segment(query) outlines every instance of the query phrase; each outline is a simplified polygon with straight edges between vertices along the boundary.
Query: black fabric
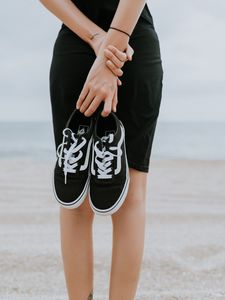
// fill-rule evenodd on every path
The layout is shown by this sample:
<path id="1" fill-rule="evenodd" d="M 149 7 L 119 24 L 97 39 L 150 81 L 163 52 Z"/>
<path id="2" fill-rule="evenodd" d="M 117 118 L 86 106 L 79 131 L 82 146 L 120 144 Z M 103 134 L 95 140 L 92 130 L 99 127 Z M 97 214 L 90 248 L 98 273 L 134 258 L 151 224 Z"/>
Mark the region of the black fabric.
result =
<path id="1" fill-rule="evenodd" d="M 107 16 L 110 23 L 116 11 L 116 10 L 119 3 L 119 0 L 109 0 L 105 1 L 99 0 L 73 0 L 72 2 L 88 17 L 99 25 L 101 24 L 101 22 L 103 14 L 105 14 L 104 18 L 104 20 Z M 154 26 L 153 21 L 153 19 L 149 9 L 147 3 L 146 3 L 141 13 L 140 18 L 140 19 L 144 19 L 151 23 L 152 26 Z M 128 13 L 128 18 L 129 16 L 129 10 Z"/>
<path id="2" fill-rule="evenodd" d="M 153 139 L 161 102 L 163 79 L 163 72 L 159 41 L 157 33 L 154 27 L 152 17 L 146 5 L 133 31 L 129 42 L 134 50 L 133 60 L 126 62 L 123 67 L 122 86 L 118 86 L 118 96 L 117 115 L 125 127 L 126 137 L 125 137 L 129 167 L 131 167 L 144 172 L 148 172 Z M 95 59 L 95 54 L 92 48 L 77 35 L 63 24 L 62 24 L 55 42 L 54 46 L 50 72 L 50 92 L 55 142 L 56 147 L 61 141 L 61 134 L 67 120 L 75 106 L 89 71 Z M 82 10 L 100 26 L 107 30 L 109 26 L 116 8 L 115 4 L 119 1 L 104 1 L 104 6 L 98 5 L 101 1 L 88 1 L 80 0 L 75 2 Z"/>

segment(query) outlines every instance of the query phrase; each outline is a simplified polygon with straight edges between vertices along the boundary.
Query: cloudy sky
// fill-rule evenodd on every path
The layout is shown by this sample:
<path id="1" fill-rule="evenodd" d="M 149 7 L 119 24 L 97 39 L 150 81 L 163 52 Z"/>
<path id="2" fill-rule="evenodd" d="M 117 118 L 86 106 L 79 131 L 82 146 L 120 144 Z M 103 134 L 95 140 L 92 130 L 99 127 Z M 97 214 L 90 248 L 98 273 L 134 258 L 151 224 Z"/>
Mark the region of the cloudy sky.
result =
<path id="1" fill-rule="evenodd" d="M 156 30 L 160 40 L 164 71 L 164 86 L 160 120 L 165 121 L 225 121 L 225 40 L 224 36 L 225 26 L 225 20 L 224 16 L 225 4 L 224 0 L 191 0 L 187 1 L 175 0 L 151 0 L 148 4 L 154 19 Z M 0 120 L 51 120 L 49 93 L 48 80 L 53 44 L 61 23 L 43 7 L 39 1 L 19 0 L 21 1 L 1 1 L 0 16 L 1 23 L 0 30 L 1 41 L 0 54 Z"/>

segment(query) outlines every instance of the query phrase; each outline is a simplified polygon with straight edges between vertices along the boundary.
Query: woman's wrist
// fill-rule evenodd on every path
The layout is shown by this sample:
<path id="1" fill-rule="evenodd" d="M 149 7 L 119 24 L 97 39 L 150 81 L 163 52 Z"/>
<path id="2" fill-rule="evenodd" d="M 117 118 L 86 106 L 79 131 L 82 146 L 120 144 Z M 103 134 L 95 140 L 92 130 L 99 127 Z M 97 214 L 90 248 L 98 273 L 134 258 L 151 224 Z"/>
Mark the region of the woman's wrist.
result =
<path id="1" fill-rule="evenodd" d="M 97 47 L 98 49 L 99 45 L 104 38 L 106 34 L 106 32 L 104 30 L 100 29 L 92 33 L 90 33 L 89 37 L 87 42 L 92 49 L 96 52 L 97 52 Z"/>
<path id="2" fill-rule="evenodd" d="M 120 51 L 124 51 L 127 49 L 129 41 L 129 35 L 127 35 L 121 31 L 116 30 L 109 28 L 107 32 L 100 28 L 97 29 L 97 30 L 89 32 L 87 42 L 89 45 L 94 51 L 96 55 L 96 56 L 100 55 L 104 56 L 104 50 L 108 45 L 112 45 L 119 49 Z"/>
<path id="3" fill-rule="evenodd" d="M 127 32 L 123 30 L 113 26 L 110 26 L 109 29 L 111 29 L 116 30 L 125 34 L 130 38 L 130 34 Z"/>
<path id="4" fill-rule="evenodd" d="M 104 50 L 108 45 L 112 45 L 114 46 L 121 51 L 125 51 L 127 49 L 129 41 L 129 36 L 126 35 L 122 32 L 117 31 L 113 30 L 110 29 L 105 36 L 105 37 L 103 41 L 99 50 L 99 55 L 103 55 L 104 57 Z"/>

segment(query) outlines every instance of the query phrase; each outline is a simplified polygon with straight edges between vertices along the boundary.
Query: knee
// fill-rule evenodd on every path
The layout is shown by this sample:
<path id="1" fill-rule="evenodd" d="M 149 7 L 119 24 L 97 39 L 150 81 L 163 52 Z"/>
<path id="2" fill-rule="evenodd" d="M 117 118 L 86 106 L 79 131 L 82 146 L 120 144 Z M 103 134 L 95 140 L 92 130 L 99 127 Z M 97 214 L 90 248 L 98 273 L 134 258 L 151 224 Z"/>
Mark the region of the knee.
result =
<path id="1" fill-rule="evenodd" d="M 77 216 L 83 218 L 81 219 L 89 220 L 93 220 L 94 216 L 94 213 L 91 208 L 88 202 L 88 201 L 84 203 L 83 203 L 77 208 L 75 209 L 76 213 Z"/>
<path id="2" fill-rule="evenodd" d="M 68 219 L 71 215 L 71 217 L 79 220 L 80 223 L 80 221 L 84 222 L 88 222 L 88 221 L 92 222 L 94 218 L 94 213 L 91 208 L 89 204 L 88 198 L 86 197 L 83 203 L 78 207 L 73 209 L 69 209 L 61 207 L 61 213 L 65 215 Z"/>
<path id="3" fill-rule="evenodd" d="M 128 194 L 124 202 L 118 211 L 111 216 L 113 224 L 120 224 L 120 221 L 125 219 L 128 217 L 132 219 L 135 217 L 138 218 L 144 219 L 145 213 L 145 192 L 141 190 L 138 190 L 134 191 L 128 191 Z"/>
<path id="4" fill-rule="evenodd" d="M 121 208 L 125 211 L 132 210 L 145 210 L 146 196 L 147 181 L 147 177 L 146 173 L 137 171 L 137 170 L 130 168 L 130 182 L 128 192 L 125 200 Z"/>
<path id="5" fill-rule="evenodd" d="M 131 210 L 135 209 L 135 210 L 139 208 L 141 209 L 145 207 L 146 198 L 146 194 L 144 189 L 140 188 L 139 189 L 133 190 L 132 189 L 128 191 L 128 193 L 123 205 L 123 208 L 127 210 L 127 209 Z"/>

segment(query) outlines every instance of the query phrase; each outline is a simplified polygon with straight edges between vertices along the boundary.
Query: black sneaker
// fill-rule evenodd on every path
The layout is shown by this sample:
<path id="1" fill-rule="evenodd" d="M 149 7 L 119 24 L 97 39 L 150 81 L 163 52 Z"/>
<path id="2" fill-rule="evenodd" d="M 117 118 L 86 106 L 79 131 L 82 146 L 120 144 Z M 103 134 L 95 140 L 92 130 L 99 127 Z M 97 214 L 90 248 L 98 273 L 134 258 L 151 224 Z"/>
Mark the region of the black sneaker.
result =
<path id="1" fill-rule="evenodd" d="M 94 212 L 101 215 L 111 215 L 117 211 L 123 203 L 128 191 L 130 177 L 129 176 L 129 171 L 126 153 L 125 138 L 125 130 L 122 123 L 112 111 L 108 117 L 102 117 L 100 113 L 97 116 L 93 134 L 92 154 L 91 161 L 91 176 L 90 185 L 89 202 Z"/>
<path id="2" fill-rule="evenodd" d="M 76 208 L 83 202 L 88 191 L 90 178 L 89 157 L 92 143 L 93 123 L 93 119 L 89 117 L 85 117 L 79 110 L 75 109 L 68 120 L 65 128 L 63 131 L 63 138 L 62 142 L 58 147 L 56 153 L 58 157 L 54 168 L 53 181 L 53 189 L 56 200 L 64 207 L 69 208 Z"/>

